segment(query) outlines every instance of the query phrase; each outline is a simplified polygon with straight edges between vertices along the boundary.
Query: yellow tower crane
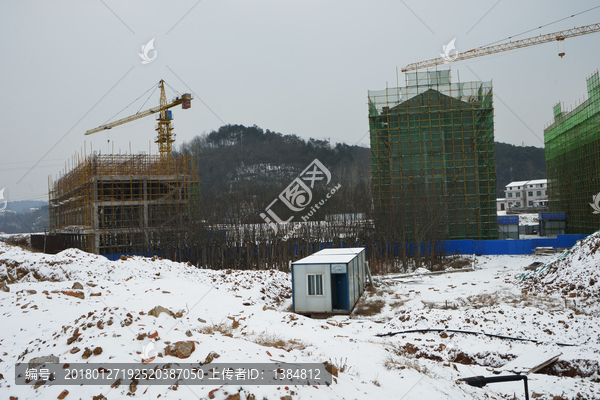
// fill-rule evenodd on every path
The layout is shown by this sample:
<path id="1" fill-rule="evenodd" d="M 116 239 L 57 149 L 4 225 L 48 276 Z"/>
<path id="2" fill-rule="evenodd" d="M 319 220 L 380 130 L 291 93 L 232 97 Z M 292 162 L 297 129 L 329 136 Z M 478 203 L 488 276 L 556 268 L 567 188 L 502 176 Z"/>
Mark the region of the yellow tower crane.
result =
<path id="1" fill-rule="evenodd" d="M 556 41 L 563 41 L 567 38 L 579 36 L 597 32 L 600 32 L 600 24 L 592 24 L 571 29 L 520 40 L 501 44 L 478 48 L 458 53 L 454 59 L 448 59 L 442 57 L 415 63 L 408 64 L 405 68 L 400 71 L 404 72 L 411 71 L 435 66 L 451 62 L 455 62 L 477 57 L 535 45 L 545 43 Z M 563 58 L 564 52 L 562 52 L 558 55 Z"/>
<path id="2" fill-rule="evenodd" d="M 168 103 L 164 86 L 164 80 L 160 80 L 159 86 L 161 91 L 160 100 L 160 105 L 142 112 L 133 115 L 98 127 L 87 131 L 84 135 L 88 135 L 115 127 L 121 125 L 158 113 L 156 130 L 158 135 L 155 141 L 159 147 L 159 152 L 162 157 L 169 157 L 172 150 L 172 144 L 175 140 L 173 136 L 173 128 L 171 124 L 172 116 L 169 109 L 181 104 L 183 109 L 189 109 L 191 106 L 192 95 L 187 93 L 175 98 L 172 102 Z"/>

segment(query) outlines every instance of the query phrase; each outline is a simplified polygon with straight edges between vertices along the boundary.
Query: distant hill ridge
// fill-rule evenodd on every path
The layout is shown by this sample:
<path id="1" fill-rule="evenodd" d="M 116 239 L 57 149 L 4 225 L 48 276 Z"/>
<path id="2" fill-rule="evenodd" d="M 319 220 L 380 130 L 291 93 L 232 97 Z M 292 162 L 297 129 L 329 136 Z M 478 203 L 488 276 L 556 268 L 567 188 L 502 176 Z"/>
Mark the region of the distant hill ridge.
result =
<path id="1" fill-rule="evenodd" d="M 7 207 L 8 210 L 11 210 L 21 214 L 27 212 L 29 212 L 30 208 L 40 208 L 48 205 L 48 201 L 32 200 L 22 200 L 20 201 L 9 201 Z"/>
<path id="2" fill-rule="evenodd" d="M 201 186 L 208 188 L 239 183 L 243 185 L 253 181 L 257 183 L 268 181 L 290 181 L 315 158 L 334 169 L 355 165 L 359 166 L 356 171 L 365 175 L 361 178 L 369 178 L 370 148 L 342 143 L 332 145 L 326 140 L 313 139 L 305 140 L 294 134 L 285 135 L 255 126 L 248 127 L 241 125 L 225 125 L 218 130 L 196 137 L 191 141 L 182 145 L 179 151 L 195 154 L 199 161 Z M 512 181 L 536 179 L 545 179 L 546 173 L 544 149 L 531 146 L 522 147 L 495 141 L 497 196 L 504 197 L 504 187 Z"/>

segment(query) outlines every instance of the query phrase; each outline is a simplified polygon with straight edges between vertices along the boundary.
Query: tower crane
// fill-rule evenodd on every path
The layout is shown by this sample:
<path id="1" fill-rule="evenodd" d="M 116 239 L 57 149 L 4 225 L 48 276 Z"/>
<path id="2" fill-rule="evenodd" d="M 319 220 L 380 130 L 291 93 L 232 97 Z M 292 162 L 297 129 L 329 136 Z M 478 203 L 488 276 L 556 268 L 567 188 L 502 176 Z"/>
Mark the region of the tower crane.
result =
<path id="1" fill-rule="evenodd" d="M 556 41 L 564 41 L 564 39 L 593 33 L 600 32 L 600 24 L 592 24 L 552 33 L 541 35 L 534 37 L 501 44 L 477 48 L 463 52 L 457 54 L 454 59 L 449 59 L 442 57 L 409 64 L 400 71 L 404 72 L 416 70 L 468 59 L 530 46 Z M 560 58 L 564 56 L 564 51 L 559 54 Z"/>
<path id="2" fill-rule="evenodd" d="M 168 104 L 164 84 L 164 80 L 161 79 L 159 86 L 161 91 L 160 98 L 160 105 L 125 118 L 86 131 L 85 135 L 88 135 L 118 126 L 158 113 L 157 119 L 158 123 L 155 129 L 158 135 L 155 141 L 158 144 L 161 157 L 169 157 L 172 150 L 172 144 L 175 140 L 171 123 L 172 115 L 169 109 L 181 104 L 183 109 L 189 109 L 191 106 L 192 94 L 185 93 L 179 97 L 177 97 Z"/>

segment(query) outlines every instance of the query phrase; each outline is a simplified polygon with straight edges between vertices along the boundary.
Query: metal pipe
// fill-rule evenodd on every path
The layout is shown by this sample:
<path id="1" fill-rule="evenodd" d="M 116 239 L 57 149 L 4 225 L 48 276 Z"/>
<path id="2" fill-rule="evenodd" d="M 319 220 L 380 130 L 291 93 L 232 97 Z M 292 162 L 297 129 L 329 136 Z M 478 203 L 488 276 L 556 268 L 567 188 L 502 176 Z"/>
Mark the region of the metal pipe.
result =
<path id="1" fill-rule="evenodd" d="M 535 343 L 539 343 L 543 342 L 533 339 L 519 338 L 493 334 L 481 332 L 468 331 L 447 329 L 427 328 L 429 329 L 420 329 L 408 330 L 396 332 L 392 332 L 384 334 L 377 334 L 378 337 L 393 336 L 400 334 L 414 333 L 427 332 L 439 332 L 458 333 L 471 334 L 484 335 L 489 337 L 521 341 L 526 341 Z M 555 343 L 556 345 L 563 346 L 578 346 L 577 344 L 561 343 Z"/>
<path id="2" fill-rule="evenodd" d="M 477 376 L 458 379 L 458 381 L 462 381 L 465 382 L 471 386 L 479 387 L 480 388 L 485 386 L 489 383 L 497 383 L 524 380 L 525 399 L 529 400 L 528 389 L 528 383 L 526 375 L 507 375 L 505 376 L 499 376 L 491 377 Z"/>

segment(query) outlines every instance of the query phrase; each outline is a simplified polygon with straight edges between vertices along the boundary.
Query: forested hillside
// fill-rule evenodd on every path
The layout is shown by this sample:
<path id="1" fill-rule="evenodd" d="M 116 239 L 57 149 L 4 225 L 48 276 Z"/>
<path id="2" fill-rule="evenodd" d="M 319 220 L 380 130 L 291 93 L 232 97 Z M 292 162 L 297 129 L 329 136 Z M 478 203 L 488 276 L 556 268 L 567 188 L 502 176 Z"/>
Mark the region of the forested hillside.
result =
<path id="1" fill-rule="evenodd" d="M 504 197 L 504 189 L 506 185 L 513 181 L 519 181 L 537 179 L 546 179 L 546 170 L 544 149 L 531 146 L 523 147 L 505 143 L 497 142 L 495 144 L 496 170 L 497 197 L 501 198 Z"/>
<path id="2" fill-rule="evenodd" d="M 332 183 L 342 183 L 342 191 L 317 217 L 327 214 L 354 213 L 369 213 L 371 209 L 370 152 L 368 148 L 340 143 L 332 144 L 324 140 L 313 139 L 305 140 L 295 135 L 285 135 L 255 126 L 227 125 L 215 131 L 199 136 L 180 146 L 178 153 L 191 155 L 199 172 L 203 218 L 213 222 L 248 223 L 263 222 L 258 215 L 317 157 L 332 173 Z M 543 179 L 546 175 L 543 148 L 517 146 L 496 142 L 496 169 L 498 197 L 503 197 L 505 185 L 515 180 Z M 316 194 L 323 188 L 316 188 Z"/>
<path id="3" fill-rule="evenodd" d="M 306 141 L 295 135 L 287 135 L 262 129 L 256 126 L 226 125 L 215 131 L 197 137 L 180 147 L 179 152 L 191 155 L 199 171 L 202 211 L 204 218 L 211 222 L 244 223 L 265 222 L 259 219 L 259 214 L 316 158 L 330 170 L 332 175 L 331 184 L 342 183 L 341 191 L 328 203 L 327 209 L 317 213 L 316 218 L 325 214 L 352 213 L 361 213 L 370 210 L 370 183 L 369 148 L 338 143 L 332 146 L 328 141 L 313 139 Z M 314 188 L 315 196 L 319 196 L 325 188 L 322 184 Z"/>

